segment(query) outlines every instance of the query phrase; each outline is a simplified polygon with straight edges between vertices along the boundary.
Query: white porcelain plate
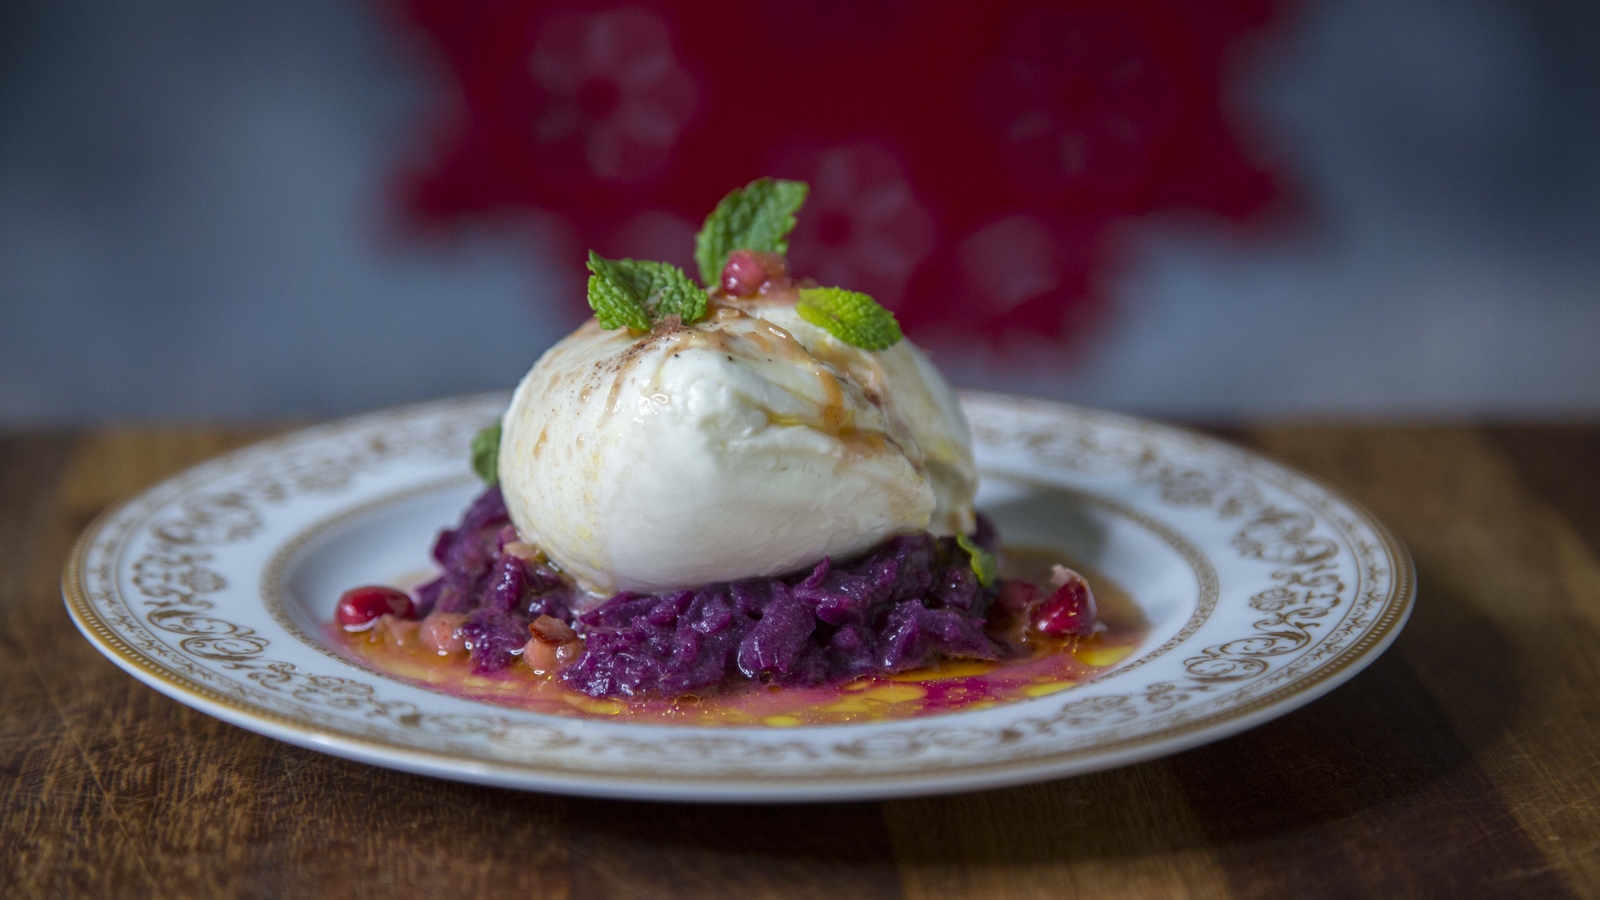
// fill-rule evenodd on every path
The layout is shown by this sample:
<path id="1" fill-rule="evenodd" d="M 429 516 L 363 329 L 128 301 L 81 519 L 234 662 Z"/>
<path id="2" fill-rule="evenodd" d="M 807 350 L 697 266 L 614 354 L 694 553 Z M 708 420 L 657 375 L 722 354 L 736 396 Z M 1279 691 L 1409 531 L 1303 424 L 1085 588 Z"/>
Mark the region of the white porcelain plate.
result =
<path id="1" fill-rule="evenodd" d="M 64 574 L 65 601 L 80 631 L 118 666 L 178 701 L 255 732 L 347 758 L 434 776 L 517 788 L 599 796 L 708 801 L 805 801 L 949 792 L 1068 776 L 1161 756 L 1235 733 L 1299 707 L 1351 677 L 1393 641 L 1411 609 L 1414 580 L 1408 555 L 1386 528 L 1354 503 L 1302 474 L 1216 439 L 1134 418 L 1003 395 L 965 394 L 983 480 L 978 504 L 996 519 L 1006 541 L 1055 547 L 1117 581 L 1131 593 L 1153 628 L 1140 649 L 1099 679 L 1060 693 L 985 709 L 898 721 L 794 728 L 677 726 L 555 717 L 465 700 L 386 678 L 337 656 L 321 638 L 339 592 L 357 584 L 390 581 L 425 570 L 434 534 L 453 523 L 477 489 L 466 462 L 469 437 L 504 408 L 504 395 L 469 397 L 356 417 L 267 441 L 188 470 L 106 513 L 83 534 Z"/>

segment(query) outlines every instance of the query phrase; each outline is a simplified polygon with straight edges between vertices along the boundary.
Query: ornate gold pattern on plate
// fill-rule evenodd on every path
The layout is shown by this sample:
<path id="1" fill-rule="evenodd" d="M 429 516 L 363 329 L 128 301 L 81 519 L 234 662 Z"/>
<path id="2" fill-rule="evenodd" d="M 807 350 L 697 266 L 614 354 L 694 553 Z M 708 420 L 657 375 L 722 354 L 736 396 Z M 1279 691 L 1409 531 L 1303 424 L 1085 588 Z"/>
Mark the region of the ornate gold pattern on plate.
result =
<path id="1" fill-rule="evenodd" d="M 1076 691 L 990 710 L 915 721 L 796 730 L 663 728 L 566 720 L 430 696 L 364 671 L 297 630 L 273 601 L 285 560 L 335 521 L 409 495 L 451 477 L 472 434 L 504 406 L 504 395 L 462 398 L 346 420 L 266 442 L 196 467 L 103 514 L 81 537 L 63 575 L 66 603 L 78 627 L 113 660 L 163 691 L 245 725 L 355 755 L 447 773 L 449 767 L 548 776 L 544 783 L 670 782 L 767 784 L 957 779 L 981 773 L 1062 771 L 1075 761 L 1125 762 L 1240 728 L 1270 708 L 1294 706 L 1366 663 L 1373 649 L 1387 644 L 1409 612 L 1414 587 L 1409 558 L 1387 529 L 1349 500 L 1293 470 L 1202 435 L 1117 415 L 989 393 L 963 396 L 984 468 L 998 478 L 1072 493 L 1156 532 L 1189 562 L 1201 590 L 1189 621 L 1161 646 Z M 240 571 L 228 555 L 238 548 L 271 548 L 254 589 L 228 583 Z M 1218 582 L 1216 553 L 1262 566 L 1254 586 Z M 1150 494 L 1141 511 L 1094 492 L 1097 479 Z M 1184 534 L 1199 518 L 1231 536 L 1202 550 Z M 283 524 L 288 509 L 314 501 L 321 526 Z M 1229 634 L 1207 616 L 1223 606 L 1251 610 Z M 279 634 L 295 648 L 308 644 L 324 652 L 290 662 L 273 645 Z M 1152 681 L 1133 674 L 1147 666 L 1164 676 Z"/>

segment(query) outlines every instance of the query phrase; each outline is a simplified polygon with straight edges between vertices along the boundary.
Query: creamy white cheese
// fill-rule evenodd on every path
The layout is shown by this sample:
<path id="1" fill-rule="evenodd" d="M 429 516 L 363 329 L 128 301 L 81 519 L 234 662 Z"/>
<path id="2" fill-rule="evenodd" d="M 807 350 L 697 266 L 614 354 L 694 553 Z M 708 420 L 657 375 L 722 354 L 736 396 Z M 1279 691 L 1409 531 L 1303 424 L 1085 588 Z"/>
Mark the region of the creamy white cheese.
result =
<path id="1" fill-rule="evenodd" d="M 967 425 L 948 385 L 920 351 L 906 340 L 874 353 L 847 345 L 801 319 L 788 302 L 716 307 L 700 324 L 638 337 L 589 322 L 549 350 L 521 382 L 504 417 L 498 472 L 510 514 L 523 539 L 538 544 L 585 588 L 598 595 L 625 589 L 650 592 L 796 571 L 826 556 L 848 559 L 897 532 L 927 529 L 939 535 L 971 530 L 976 479 Z"/>

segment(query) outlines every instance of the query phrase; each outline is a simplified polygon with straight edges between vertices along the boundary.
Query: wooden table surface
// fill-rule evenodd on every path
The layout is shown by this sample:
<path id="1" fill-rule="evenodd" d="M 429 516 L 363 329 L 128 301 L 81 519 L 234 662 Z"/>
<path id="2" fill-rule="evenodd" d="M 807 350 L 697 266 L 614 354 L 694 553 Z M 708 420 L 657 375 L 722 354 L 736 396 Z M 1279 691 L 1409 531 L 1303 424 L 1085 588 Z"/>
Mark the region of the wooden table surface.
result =
<path id="1" fill-rule="evenodd" d="M 1029 898 L 1600 897 L 1600 427 L 1514 428 L 1266 427 L 1228 433 L 1346 489 L 1394 526 L 1415 555 L 1420 585 L 1415 615 L 1395 646 L 1356 679 L 1298 712 L 1223 742 L 1130 768 L 1046 784 L 950 797 L 848 805 L 723 807 L 599 801 L 529 794 L 445 782 L 355 764 L 255 735 L 183 707 L 124 675 L 76 634 L 60 602 L 59 575 L 71 541 L 99 510 L 166 475 L 264 432 L 195 429 L 0 436 L 0 896 L 316 897 Z"/>

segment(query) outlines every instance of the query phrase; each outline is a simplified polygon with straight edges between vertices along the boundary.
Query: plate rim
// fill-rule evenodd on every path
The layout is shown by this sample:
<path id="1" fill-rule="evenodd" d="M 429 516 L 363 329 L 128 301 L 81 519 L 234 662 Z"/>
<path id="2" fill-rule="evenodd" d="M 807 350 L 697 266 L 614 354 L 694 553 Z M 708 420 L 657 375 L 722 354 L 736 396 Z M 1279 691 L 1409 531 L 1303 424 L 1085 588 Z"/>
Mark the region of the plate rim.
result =
<path id="1" fill-rule="evenodd" d="M 505 395 L 498 391 L 425 401 L 337 419 L 259 440 L 187 467 L 110 505 L 93 518 L 74 542 L 62 572 L 62 599 L 75 626 L 101 654 L 141 682 L 183 704 L 253 732 L 350 760 L 452 780 L 562 794 L 646 800 L 717 802 L 816 802 L 933 795 L 994 788 L 1100 771 L 1161 757 L 1229 737 L 1307 705 L 1353 678 L 1386 650 L 1403 629 L 1416 605 L 1415 561 L 1401 539 L 1365 505 L 1337 487 L 1272 455 L 1186 426 L 1074 404 L 998 392 L 962 390 L 961 398 L 1064 415 L 1105 419 L 1180 434 L 1197 443 L 1222 445 L 1237 454 L 1269 462 L 1343 504 L 1376 536 L 1391 564 L 1391 584 L 1373 624 L 1323 666 L 1247 701 L 1151 732 L 1124 737 L 1015 762 L 999 769 L 964 767 L 906 772 L 829 773 L 814 780 L 748 781 L 712 773 L 664 778 L 660 772 L 616 770 L 601 774 L 554 765 L 466 757 L 391 740 L 323 730 L 278 712 L 244 703 L 159 665 L 138 652 L 104 622 L 87 596 L 85 562 L 105 524 L 151 493 L 241 456 L 263 452 L 278 444 L 386 418 L 399 418 L 423 410 Z"/>

